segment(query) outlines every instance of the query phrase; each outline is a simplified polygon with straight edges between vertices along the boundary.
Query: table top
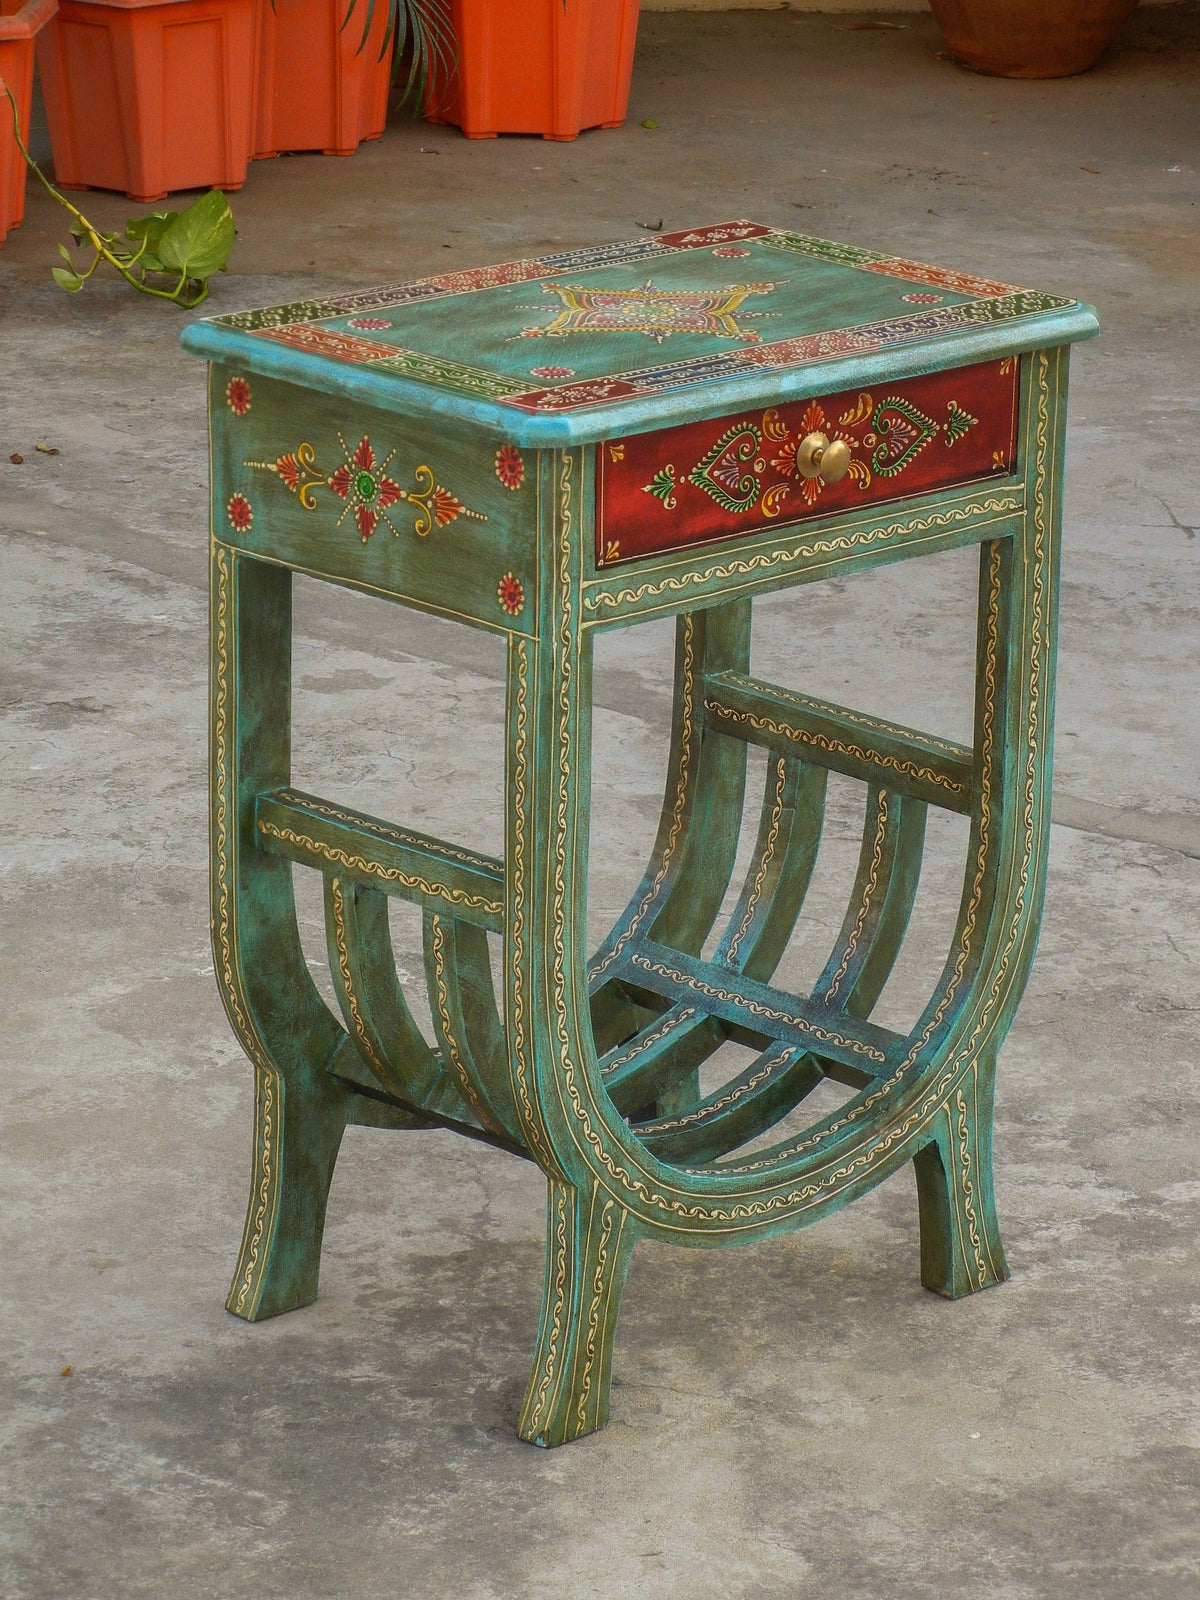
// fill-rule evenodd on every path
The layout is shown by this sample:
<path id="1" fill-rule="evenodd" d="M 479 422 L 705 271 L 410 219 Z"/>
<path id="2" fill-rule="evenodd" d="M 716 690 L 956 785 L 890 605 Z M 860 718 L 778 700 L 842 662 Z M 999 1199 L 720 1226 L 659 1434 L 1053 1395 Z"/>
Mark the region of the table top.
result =
<path id="1" fill-rule="evenodd" d="M 719 416 L 748 406 L 926 373 L 1088 337 L 1099 331 L 1095 313 L 1077 301 L 743 220 L 421 279 L 410 283 L 205 318 L 184 330 L 183 345 L 205 357 L 412 416 L 452 416 L 530 448 L 581 443 Z"/>

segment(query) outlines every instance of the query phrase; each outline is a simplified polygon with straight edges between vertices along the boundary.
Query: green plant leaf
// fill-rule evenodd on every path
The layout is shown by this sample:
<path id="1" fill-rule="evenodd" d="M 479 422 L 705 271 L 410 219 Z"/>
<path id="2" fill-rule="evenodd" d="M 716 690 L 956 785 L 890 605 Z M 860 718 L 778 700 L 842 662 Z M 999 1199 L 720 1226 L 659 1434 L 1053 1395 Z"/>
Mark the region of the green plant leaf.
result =
<path id="1" fill-rule="evenodd" d="M 84 274 L 78 273 L 65 246 L 58 247 L 67 266 L 51 268 L 52 277 L 65 292 L 77 293 L 103 260 L 115 269 L 134 290 L 190 310 L 207 298 L 209 274 L 224 269 L 237 232 L 225 196 L 216 189 L 192 204 L 183 214 L 159 213 L 127 222 L 124 236 L 96 229 L 47 178 L 25 147 L 16 100 L 6 82 L 0 76 L 0 93 L 8 100 L 15 143 L 24 162 L 48 194 L 70 214 L 70 234 L 78 246 L 90 246 L 94 258 Z M 178 280 L 161 287 L 147 280 L 147 272 Z M 410 0 L 415 3 L 445 4 L 445 0 Z M 136 243 L 137 251 L 125 247 Z M 408 4 L 409 0 L 388 0 Z"/>
<path id="2" fill-rule="evenodd" d="M 158 253 L 158 245 L 164 232 L 178 217 L 179 213 L 170 211 L 153 213 L 128 221 L 125 228 L 125 237 L 141 247 L 137 253 L 137 266 L 148 271 L 163 273 L 166 269 Z"/>
<path id="3" fill-rule="evenodd" d="M 399 84 L 404 62 L 408 65 L 407 77 L 399 96 L 399 104 L 410 106 L 415 114 L 423 111 L 428 93 L 436 89 L 440 99 L 449 91 L 458 67 L 458 50 L 454 32 L 450 0 L 387 0 L 389 15 L 381 52 L 381 60 L 393 38 L 395 43 L 391 72 L 393 83 Z M 346 16 L 348 22 L 358 0 L 349 0 Z"/>
<path id="4" fill-rule="evenodd" d="M 154 241 L 153 253 L 165 270 L 179 273 L 190 279 L 204 280 L 213 272 L 223 268 L 234 243 L 236 231 L 232 214 L 223 193 L 215 188 L 171 219 Z"/>
<path id="5" fill-rule="evenodd" d="M 144 238 L 160 236 L 168 224 L 175 220 L 179 213 L 174 211 L 150 213 L 144 216 L 127 221 L 125 229 L 125 238 L 137 242 Z"/>
<path id="6" fill-rule="evenodd" d="M 127 221 L 124 232 L 125 238 L 135 243 L 146 240 L 149 248 L 153 250 L 162 234 L 171 223 L 178 217 L 179 213 L 173 211 L 152 213 Z"/>

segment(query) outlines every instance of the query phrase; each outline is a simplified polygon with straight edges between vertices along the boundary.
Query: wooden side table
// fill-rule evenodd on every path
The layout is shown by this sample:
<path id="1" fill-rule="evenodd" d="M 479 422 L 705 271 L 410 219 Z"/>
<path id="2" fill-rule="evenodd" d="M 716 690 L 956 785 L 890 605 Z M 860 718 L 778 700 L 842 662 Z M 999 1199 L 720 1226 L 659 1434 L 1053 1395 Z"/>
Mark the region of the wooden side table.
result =
<path id="1" fill-rule="evenodd" d="M 217 976 L 231 1022 L 257 1072 L 255 1155 L 249 1214 L 228 1308 L 253 1321 L 314 1299 L 327 1190 L 346 1123 L 453 1128 L 535 1161 L 548 1177 L 547 1259 L 540 1336 L 518 1432 L 553 1446 L 600 1427 L 608 1416 L 612 1339 L 624 1275 L 638 1237 L 717 1246 L 794 1228 L 838 1209 L 911 1160 L 917 1172 L 923 1284 L 957 1298 L 1007 1276 L 992 1194 L 991 1120 L 994 1062 L 1026 980 L 1038 930 L 1048 834 L 1059 518 L 1068 346 L 1098 329 L 1083 304 L 744 221 L 195 322 L 183 342 L 211 362 L 212 540 L 212 917 Z M 505 850 L 494 859 L 290 787 L 290 589 L 295 570 L 504 634 L 508 642 Z M 981 550 L 975 743 L 966 747 L 760 680 L 749 672 L 753 595 L 972 543 Z M 645 877 L 598 951 L 585 950 L 592 642 L 597 630 L 676 616 L 675 717 L 661 826 Z M 869 1020 L 902 941 L 916 890 L 929 804 L 970 818 L 970 843 L 957 929 L 940 977 L 913 1031 L 904 1037 Z M 861 861 L 843 924 L 812 994 L 797 997 L 770 982 L 803 904 L 819 840 L 829 770 L 866 786 Z M 387 895 L 421 904 L 435 1043 L 427 1042 L 407 1009 L 388 938 Z M 320 998 L 301 955 L 291 883 L 295 861 L 322 872 L 337 1018 Z M 739 900 L 710 960 L 704 952 L 734 871 L 750 743 L 770 757 L 756 844 Z M 826 1077 L 857 1091 L 837 1111 L 768 1146 L 760 1139 Z M 699 1066 L 730 1038 L 756 1050 L 753 1065 L 714 1092 L 701 1092 Z M 503 939 L 504 1014 L 492 994 L 487 935 Z"/>

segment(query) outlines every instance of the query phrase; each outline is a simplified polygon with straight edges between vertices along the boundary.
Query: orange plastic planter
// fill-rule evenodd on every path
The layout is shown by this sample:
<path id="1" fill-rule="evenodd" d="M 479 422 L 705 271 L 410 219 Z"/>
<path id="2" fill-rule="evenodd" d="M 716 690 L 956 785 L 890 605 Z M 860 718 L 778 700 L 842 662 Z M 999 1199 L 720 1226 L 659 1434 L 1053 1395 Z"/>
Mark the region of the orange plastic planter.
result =
<path id="1" fill-rule="evenodd" d="M 134 201 L 155 201 L 174 191 L 195 188 L 239 189 L 244 182 L 251 149 L 256 0 L 61 0 L 57 17 L 38 39 L 38 56 L 58 183 L 64 187 L 124 190 Z"/>
<path id="2" fill-rule="evenodd" d="M 17 103 L 23 138 L 28 141 L 33 79 L 34 43 L 37 34 L 54 17 L 58 0 L 29 0 L 24 5 L 18 0 L 0 0 L 0 76 L 10 88 Z M 0 243 L 10 228 L 18 226 L 23 219 L 27 170 L 13 134 L 8 97 L 0 96 Z"/>
<path id="3" fill-rule="evenodd" d="M 255 158 L 273 156 L 282 151 L 320 150 L 329 155 L 353 155 L 360 141 L 380 138 L 386 123 L 392 49 L 391 41 L 380 59 L 388 22 L 387 0 L 376 0 L 370 32 L 360 51 L 367 0 L 358 0 L 344 29 L 346 0 L 274 0 L 261 0 Z"/>
<path id="4" fill-rule="evenodd" d="M 573 140 L 583 128 L 618 126 L 626 116 L 639 6 L 636 0 L 561 0 L 452 0 L 452 17 L 458 56 L 457 69 L 450 83 L 433 87 L 425 109 L 431 121 L 457 123 L 469 138 L 489 138 L 501 133 L 539 134 L 548 139 Z"/>

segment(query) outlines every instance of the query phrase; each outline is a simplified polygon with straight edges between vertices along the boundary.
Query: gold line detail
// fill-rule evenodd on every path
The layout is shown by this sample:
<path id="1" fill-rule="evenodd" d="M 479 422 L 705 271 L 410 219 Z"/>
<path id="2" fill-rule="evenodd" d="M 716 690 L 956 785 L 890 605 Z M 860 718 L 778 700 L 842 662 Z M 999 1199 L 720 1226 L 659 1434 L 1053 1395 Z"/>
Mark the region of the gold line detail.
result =
<path id="1" fill-rule="evenodd" d="M 638 1037 L 626 1052 L 601 1068 L 602 1074 L 607 1077 L 620 1067 L 636 1059 L 653 1044 L 668 1036 L 697 1015 L 696 1008 L 685 1008 L 661 1023 L 654 1031 L 644 1038 Z"/>
<path id="2" fill-rule="evenodd" d="M 986 1270 L 982 1255 L 974 1205 L 974 1185 L 970 1177 L 972 1164 L 970 1150 L 969 1125 L 966 1101 L 960 1085 L 955 1092 L 955 1102 L 958 1112 L 959 1158 L 964 1210 L 977 1273 L 977 1287 L 982 1288 L 986 1281 Z"/>
<path id="3" fill-rule="evenodd" d="M 773 859 L 781 822 L 787 773 L 787 756 L 777 756 L 775 764 L 775 794 L 768 835 L 758 865 L 742 921 L 731 942 L 725 958 L 730 967 L 734 965 L 742 941 L 751 925 L 770 864 Z"/>
<path id="4" fill-rule="evenodd" d="M 566 1208 L 567 1186 L 558 1179 L 549 1179 L 554 1201 L 554 1218 L 553 1229 L 548 1240 L 553 1252 L 555 1273 L 550 1335 L 545 1356 L 545 1365 L 541 1383 L 529 1409 L 528 1423 L 523 1416 L 521 1431 L 533 1433 L 540 1422 L 549 1387 L 554 1378 L 561 1340 L 567 1266 Z"/>
<path id="5" fill-rule="evenodd" d="M 837 717 L 883 734 L 891 734 L 901 738 L 911 737 L 916 730 L 875 717 L 776 685 L 769 685 L 772 697 L 795 705 L 803 710 L 811 710 Z M 952 757 L 969 758 L 972 752 L 962 745 L 922 732 L 919 737 Z M 740 675 L 725 674 L 725 682 L 732 687 L 758 688 L 757 680 Z"/>
<path id="6" fill-rule="evenodd" d="M 279 1076 L 250 1018 L 248 1003 L 242 987 L 236 942 L 236 926 L 231 903 L 231 832 L 229 820 L 230 752 L 232 741 L 229 628 L 232 599 L 232 552 L 214 541 L 216 588 L 214 649 L 213 752 L 214 788 L 213 842 L 218 892 L 213 930 L 222 996 L 237 1037 L 256 1068 L 256 1167 L 261 1156 L 261 1174 L 254 1213 L 247 1218 L 243 1277 L 235 1300 L 234 1311 L 241 1315 L 260 1273 L 259 1253 L 269 1211 L 275 1201 L 279 1173 L 275 1162 L 276 1102 L 281 1086 Z"/>
<path id="7" fill-rule="evenodd" d="M 769 1080 L 798 1053 L 796 1046 L 788 1045 L 770 1056 L 763 1066 L 748 1079 L 717 1100 L 682 1115 L 651 1123 L 635 1125 L 633 1129 L 639 1138 L 673 1132 L 691 1125 L 710 1121 L 719 1113 L 744 1099 L 763 1083 Z"/>
<path id="8" fill-rule="evenodd" d="M 798 548 L 762 552 L 754 556 L 736 559 L 705 570 L 672 575 L 631 588 L 616 590 L 590 588 L 582 602 L 588 612 L 617 608 L 668 592 L 679 593 L 722 579 L 781 569 L 816 556 L 854 550 L 888 540 L 960 523 L 979 516 L 1021 511 L 1021 497 L 1009 495 L 949 508 L 924 517 L 805 544 Z"/>
<path id="9" fill-rule="evenodd" d="M 472 1075 L 465 1062 L 459 1042 L 455 1037 L 449 1007 L 448 987 L 445 980 L 444 935 L 441 918 L 434 914 L 431 919 L 431 942 L 434 961 L 434 975 L 438 1012 L 447 1049 L 447 1056 L 470 1104 L 483 1125 L 495 1132 L 505 1132 L 477 1091 Z"/>
<path id="10" fill-rule="evenodd" d="M 390 1083 L 391 1075 L 386 1065 L 378 1056 L 362 1015 L 353 980 L 346 936 L 344 892 L 340 878 L 333 876 L 329 879 L 335 942 L 339 968 L 356 1041 L 367 1058 L 368 1063 L 383 1082 Z"/>
<path id="11" fill-rule="evenodd" d="M 513 845 L 511 882 L 509 898 L 512 947 L 512 1022 L 507 1032 L 510 1045 L 510 1073 L 521 1109 L 523 1127 L 531 1150 L 547 1172 L 556 1164 L 545 1143 L 540 1118 L 536 1113 L 529 1089 L 529 1070 L 525 1055 L 525 1031 L 526 1027 L 524 981 L 525 943 L 525 836 L 528 795 L 528 643 L 522 636 L 515 639 L 514 695 L 516 709 L 512 793 L 513 815 Z"/>
<path id="12" fill-rule="evenodd" d="M 914 761 L 901 760 L 889 755 L 777 721 L 773 718 L 729 707 L 716 699 L 705 699 L 705 709 L 718 715 L 721 721 L 751 727 L 793 740 L 797 743 L 831 753 L 845 755 L 863 762 L 889 768 L 914 779 L 928 781 L 952 794 L 966 796 L 966 786 L 929 767 L 918 766 Z"/>
<path id="13" fill-rule="evenodd" d="M 635 953 L 630 959 L 633 965 L 720 1001 L 736 1004 L 756 1015 L 792 1026 L 816 1039 L 842 1047 L 880 1063 L 886 1060 L 884 1053 L 862 1041 L 850 1039 L 821 1027 L 801 1017 L 761 1004 L 740 993 L 715 986 Z"/>
<path id="14" fill-rule="evenodd" d="M 648 911 L 656 901 L 661 886 L 668 872 L 679 841 L 687 796 L 694 774 L 693 747 L 695 729 L 694 704 L 696 682 L 693 616 L 689 613 L 683 617 L 683 641 L 682 678 L 683 700 L 679 766 L 668 836 L 656 874 L 629 924 L 606 957 L 592 967 L 589 978 L 593 981 L 603 975 L 617 958 L 641 925 Z"/>
<path id="15" fill-rule="evenodd" d="M 351 855 L 339 848 L 286 828 L 279 828 L 265 819 L 259 819 L 258 829 L 265 836 L 309 850 L 350 870 L 358 871 L 386 882 L 398 882 L 404 886 L 457 905 L 480 910 L 498 916 L 502 914 L 503 907 L 499 902 L 466 893 L 400 870 L 382 866 L 361 856 Z"/>
<path id="16" fill-rule="evenodd" d="M 580 1380 L 576 1414 L 581 1430 L 587 1426 L 586 1408 L 591 1386 L 591 1373 L 595 1362 L 600 1308 L 604 1293 L 609 1241 L 612 1233 L 615 1202 L 609 1198 L 604 1204 L 601 1214 L 601 1233 L 597 1244 L 592 1297 L 588 1310 L 587 1331 L 584 1344 L 586 1359 Z M 598 1191 L 598 1185 L 593 1185 L 593 1209 Z M 619 1215 L 618 1222 L 623 1225 L 624 1212 Z"/>
<path id="17" fill-rule="evenodd" d="M 845 947 L 841 962 L 824 996 L 825 1003 L 831 1003 L 835 998 L 855 953 L 874 899 L 887 831 L 889 804 L 887 791 L 879 791 L 877 810 L 877 822 L 868 873 L 855 923 Z"/>
<path id="18" fill-rule="evenodd" d="M 393 825 L 377 821 L 366 816 L 348 811 L 330 803 L 305 796 L 289 788 L 272 792 L 268 798 L 296 805 L 310 812 L 315 812 L 395 843 L 419 849 L 487 871 L 495 871 L 496 861 L 456 846 L 448 845 L 438 840 L 413 834 Z"/>

